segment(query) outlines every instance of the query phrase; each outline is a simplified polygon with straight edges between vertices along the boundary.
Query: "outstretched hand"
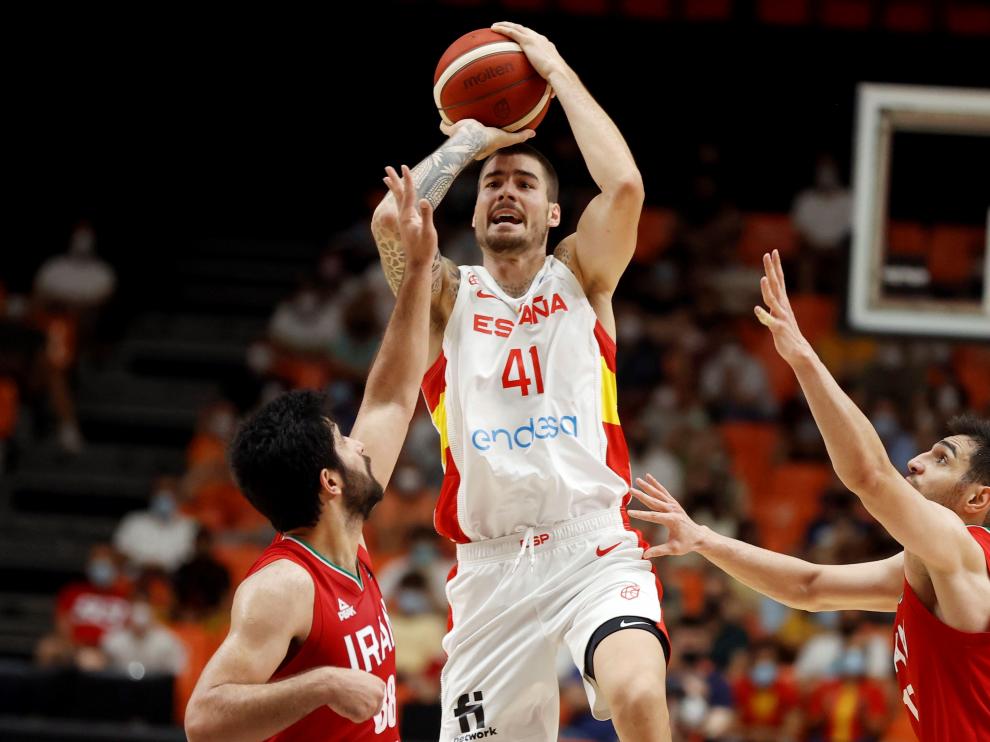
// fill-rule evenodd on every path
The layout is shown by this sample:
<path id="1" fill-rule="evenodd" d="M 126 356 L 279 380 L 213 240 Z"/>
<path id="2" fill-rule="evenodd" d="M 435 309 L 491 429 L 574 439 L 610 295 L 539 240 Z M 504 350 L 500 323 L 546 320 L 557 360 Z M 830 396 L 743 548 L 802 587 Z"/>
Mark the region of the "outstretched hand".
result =
<path id="1" fill-rule="evenodd" d="M 416 199 L 416 188 L 411 172 L 407 166 L 402 165 L 400 177 L 392 167 L 386 167 L 386 177 L 383 179 L 395 199 L 398 210 L 398 227 L 403 248 L 405 250 L 407 263 L 411 266 L 431 265 L 438 247 L 438 239 L 433 219 L 433 207 L 427 199 Z"/>
<path id="2" fill-rule="evenodd" d="M 801 332 L 788 299 L 779 252 L 775 249 L 772 254 L 763 254 L 763 262 L 765 276 L 761 278 L 760 285 L 763 299 L 770 311 L 759 305 L 754 308 L 755 313 L 760 322 L 768 327 L 773 337 L 775 347 L 780 356 L 788 363 L 792 363 L 810 350 L 810 345 Z"/>
<path id="3" fill-rule="evenodd" d="M 693 521 L 674 497 L 651 475 L 647 474 L 645 479 L 637 478 L 636 483 L 640 489 L 632 488 L 631 491 L 636 498 L 650 509 L 649 511 L 639 510 L 627 510 L 629 516 L 641 520 L 665 526 L 669 533 L 667 541 L 663 544 L 653 546 L 644 552 L 644 558 L 682 555 L 697 549 L 701 543 L 704 535 L 704 528 Z"/>

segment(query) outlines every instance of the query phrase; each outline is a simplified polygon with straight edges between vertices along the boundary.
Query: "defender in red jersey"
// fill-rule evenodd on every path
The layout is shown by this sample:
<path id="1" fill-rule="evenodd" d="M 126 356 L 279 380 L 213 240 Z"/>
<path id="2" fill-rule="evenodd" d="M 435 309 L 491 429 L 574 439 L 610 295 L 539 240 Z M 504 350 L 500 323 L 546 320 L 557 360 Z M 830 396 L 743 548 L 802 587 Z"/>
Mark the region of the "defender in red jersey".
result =
<path id="1" fill-rule="evenodd" d="M 407 269 L 350 438 L 325 415 L 323 397 L 311 392 L 292 392 L 272 401 L 241 426 L 230 449 L 231 466 L 244 494 L 281 534 L 254 564 L 233 598 L 230 633 L 201 674 L 185 715 L 189 740 L 352 740 L 358 742 L 397 742 L 394 640 L 390 624 L 362 537 L 362 524 L 380 499 L 400 451 L 417 399 L 419 382 L 426 367 L 431 277 L 438 246 L 429 202 L 417 200 L 411 172 L 405 167 L 401 178 L 389 167 L 386 182 L 400 205 L 400 222 Z"/>
<path id="2" fill-rule="evenodd" d="M 804 610 L 867 610 L 896 613 L 893 637 L 893 660 L 904 705 L 921 742 L 974 742 L 990 739 L 990 532 L 984 527 L 990 507 L 990 421 L 964 415 L 949 422 L 949 435 L 908 462 L 909 475 L 903 477 L 889 461 L 880 439 L 870 423 L 836 383 L 799 330 L 786 293 L 779 254 L 764 255 L 763 297 L 771 312 L 757 306 L 757 317 L 770 329 L 777 350 L 794 370 L 823 436 L 837 475 L 905 550 L 885 560 L 853 565 L 815 565 L 721 536 L 692 522 L 678 503 L 653 477 L 638 482 L 643 490 L 636 495 L 655 512 L 629 512 L 636 517 L 668 527 L 669 541 L 646 552 L 647 556 L 673 555 L 696 551 L 740 581 L 785 604 Z"/>

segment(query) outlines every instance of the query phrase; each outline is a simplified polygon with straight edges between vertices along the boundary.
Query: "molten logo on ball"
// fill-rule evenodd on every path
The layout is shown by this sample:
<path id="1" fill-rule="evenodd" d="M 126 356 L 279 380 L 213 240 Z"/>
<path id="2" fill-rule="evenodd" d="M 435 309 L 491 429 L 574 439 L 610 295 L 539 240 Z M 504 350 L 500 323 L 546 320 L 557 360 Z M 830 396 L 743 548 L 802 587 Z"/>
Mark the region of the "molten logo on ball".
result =
<path id="1" fill-rule="evenodd" d="M 449 125 L 464 119 L 474 119 L 486 126 L 494 126 L 512 132 L 525 128 L 536 128 L 550 107 L 552 91 L 548 82 L 538 74 L 517 42 L 488 28 L 468 32 L 450 45 L 438 61 L 433 80 L 433 99 L 442 120 Z"/>
<path id="2" fill-rule="evenodd" d="M 466 78 L 463 83 L 464 88 L 468 89 L 493 79 L 513 72 L 514 66 L 511 62 L 493 67 L 488 67 L 482 72 Z"/>

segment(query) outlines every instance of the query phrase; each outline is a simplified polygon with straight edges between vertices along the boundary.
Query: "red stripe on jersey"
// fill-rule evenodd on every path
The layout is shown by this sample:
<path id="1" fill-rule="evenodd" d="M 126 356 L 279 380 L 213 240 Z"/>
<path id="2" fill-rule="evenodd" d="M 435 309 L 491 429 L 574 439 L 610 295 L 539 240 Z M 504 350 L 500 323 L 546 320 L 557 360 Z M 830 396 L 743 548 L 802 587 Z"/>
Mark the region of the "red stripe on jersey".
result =
<path id="1" fill-rule="evenodd" d="M 621 426 L 602 422 L 607 442 L 606 457 L 606 463 L 609 468 L 624 480 L 627 484 L 631 484 L 631 467 L 628 449 Z"/>
<path id="2" fill-rule="evenodd" d="M 445 355 L 442 351 L 436 360 L 424 376 L 422 384 L 422 390 L 429 410 L 431 414 L 435 411 L 441 394 L 444 390 L 445 386 L 445 379 L 446 359 Z"/>
<path id="3" fill-rule="evenodd" d="M 617 349 L 615 341 L 610 337 L 600 321 L 596 320 L 594 330 L 594 334 L 599 346 L 602 357 L 605 359 L 607 368 L 614 373 L 616 372 L 616 355 Z"/>
<path id="4" fill-rule="evenodd" d="M 468 543 L 470 539 L 464 534 L 459 524 L 457 509 L 457 495 L 460 483 L 460 476 L 449 447 L 445 450 L 446 464 L 446 469 L 434 515 L 434 525 L 439 534 L 448 538 L 457 543 Z"/>

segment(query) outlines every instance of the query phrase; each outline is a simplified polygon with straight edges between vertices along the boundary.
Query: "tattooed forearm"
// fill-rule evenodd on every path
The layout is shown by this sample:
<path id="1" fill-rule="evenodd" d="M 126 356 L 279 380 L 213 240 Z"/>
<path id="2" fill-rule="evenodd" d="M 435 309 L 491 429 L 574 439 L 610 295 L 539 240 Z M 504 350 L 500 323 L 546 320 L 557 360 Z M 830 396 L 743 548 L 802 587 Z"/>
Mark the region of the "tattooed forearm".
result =
<path id="1" fill-rule="evenodd" d="M 448 281 L 448 290 L 451 301 L 457 300 L 456 298 L 460 283 L 460 272 L 457 266 L 451 261 L 447 261 Z"/>
<path id="2" fill-rule="evenodd" d="M 429 201 L 435 210 L 446 194 L 457 176 L 486 146 L 486 134 L 481 126 L 466 126 L 451 137 L 438 149 L 417 165 L 412 172 L 418 194 Z M 402 279 L 405 257 L 399 237 L 397 227 L 389 223 L 387 213 L 395 209 L 394 197 L 389 193 L 379 208 L 372 221 L 372 232 L 379 251 L 387 281 L 393 293 L 397 292 Z M 433 267 L 433 297 L 439 293 L 442 283 L 443 272 L 440 266 L 440 256 L 438 252 Z"/>
<path id="3" fill-rule="evenodd" d="M 465 127 L 455 134 L 437 150 L 418 164 L 412 172 L 420 197 L 427 199 L 435 209 L 449 190 L 454 180 L 460 173 L 483 149 L 486 141 L 485 132 L 481 127 Z"/>
<path id="4" fill-rule="evenodd" d="M 388 228 L 377 216 L 372 221 L 372 231 L 380 256 L 383 269 L 389 286 L 393 293 L 397 295 L 404 273 L 405 255 L 402 248 L 398 232 Z"/>
<path id="5" fill-rule="evenodd" d="M 434 254 L 434 259 L 432 265 L 431 297 L 439 294 L 442 283 L 442 258 L 439 250 L 436 250 Z"/>

